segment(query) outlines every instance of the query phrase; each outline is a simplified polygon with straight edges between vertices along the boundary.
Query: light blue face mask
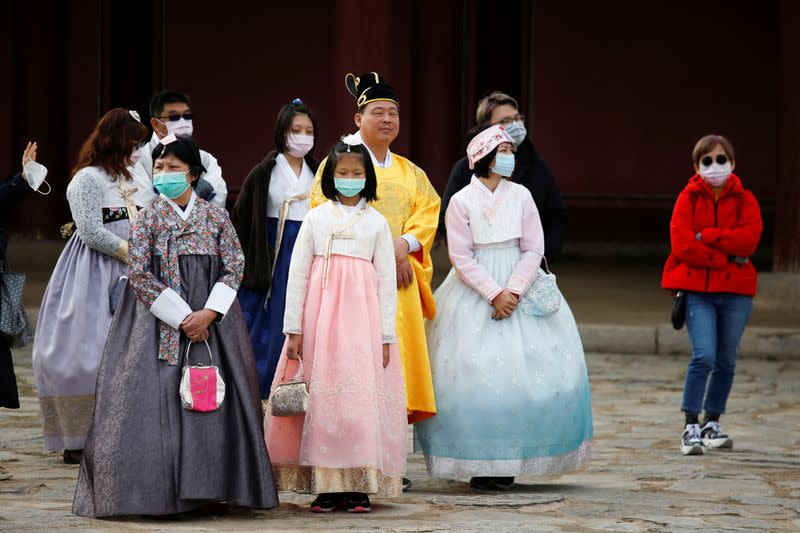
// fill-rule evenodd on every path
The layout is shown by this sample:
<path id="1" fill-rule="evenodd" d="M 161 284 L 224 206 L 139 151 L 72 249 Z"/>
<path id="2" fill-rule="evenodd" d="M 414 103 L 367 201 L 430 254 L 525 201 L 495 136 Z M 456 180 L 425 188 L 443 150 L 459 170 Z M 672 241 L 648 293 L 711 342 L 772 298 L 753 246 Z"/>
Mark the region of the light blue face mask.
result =
<path id="1" fill-rule="evenodd" d="M 507 126 L 503 126 L 505 130 L 513 140 L 513 145 L 515 148 L 519 146 L 525 138 L 527 134 L 527 131 L 524 125 L 521 121 L 514 121 Z"/>
<path id="2" fill-rule="evenodd" d="M 512 176 L 515 165 L 515 158 L 513 153 L 501 153 L 497 152 L 495 159 L 495 163 L 493 167 L 490 167 L 490 170 L 499 175 L 507 178 Z"/>
<path id="3" fill-rule="evenodd" d="M 365 188 L 366 178 L 342 178 L 334 177 L 334 182 L 336 190 L 344 196 L 350 198 L 356 196 Z"/>
<path id="4" fill-rule="evenodd" d="M 174 172 L 155 174 L 153 178 L 153 184 L 156 190 L 168 198 L 173 199 L 178 198 L 187 190 L 190 185 L 186 178 L 187 171 L 182 172 Z"/>

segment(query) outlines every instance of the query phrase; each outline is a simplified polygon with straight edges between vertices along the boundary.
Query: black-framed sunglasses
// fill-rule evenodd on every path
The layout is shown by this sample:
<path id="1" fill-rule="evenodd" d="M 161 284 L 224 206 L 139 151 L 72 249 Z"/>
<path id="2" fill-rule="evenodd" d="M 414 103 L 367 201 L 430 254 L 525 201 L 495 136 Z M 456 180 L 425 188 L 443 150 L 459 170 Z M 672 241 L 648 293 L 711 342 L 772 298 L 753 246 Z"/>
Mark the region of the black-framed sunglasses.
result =
<path id="1" fill-rule="evenodd" d="M 182 118 L 188 121 L 192 120 L 192 112 L 187 112 L 181 115 L 175 114 L 163 117 L 158 118 L 162 120 L 167 120 L 171 122 L 177 122 Z"/>
<path id="2" fill-rule="evenodd" d="M 708 167 L 712 165 L 715 161 L 719 165 L 723 165 L 728 162 L 728 158 L 725 154 L 720 154 L 715 157 L 717 158 L 712 158 L 711 156 L 707 156 L 703 157 L 700 161 L 703 166 Z"/>
<path id="3" fill-rule="evenodd" d="M 496 124 L 506 127 L 510 125 L 515 122 L 524 123 L 525 121 L 523 114 L 518 114 L 513 117 L 507 117 L 497 122 Z"/>

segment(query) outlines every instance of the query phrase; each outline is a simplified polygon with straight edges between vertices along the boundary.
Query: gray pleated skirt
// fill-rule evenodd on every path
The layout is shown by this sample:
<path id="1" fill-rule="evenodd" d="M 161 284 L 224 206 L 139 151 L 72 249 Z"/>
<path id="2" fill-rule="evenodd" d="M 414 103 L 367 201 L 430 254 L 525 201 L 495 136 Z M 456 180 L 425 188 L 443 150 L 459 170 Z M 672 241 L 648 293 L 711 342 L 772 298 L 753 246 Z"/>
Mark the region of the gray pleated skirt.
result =
<path id="1" fill-rule="evenodd" d="M 105 347 L 97 382 L 95 410 L 80 469 L 72 512 L 81 516 L 160 515 L 188 511 L 210 502 L 226 502 L 232 505 L 254 508 L 270 508 L 278 505 L 277 492 L 263 435 L 258 376 L 248 333 L 238 301 L 234 302 L 224 320 L 211 326 L 209 344 L 226 386 L 225 400 L 217 411 L 202 413 L 181 408 L 179 392 L 181 364 L 174 366 L 158 359 L 158 321 L 137 298 L 132 287 L 128 284 L 118 305 Z M 219 274 L 219 258 L 211 255 L 180 255 L 181 294 L 193 309 L 202 308 Z M 208 357 L 205 346 L 192 347 L 193 358 L 206 362 Z M 181 355 L 185 354 L 187 339 L 181 336 Z"/>

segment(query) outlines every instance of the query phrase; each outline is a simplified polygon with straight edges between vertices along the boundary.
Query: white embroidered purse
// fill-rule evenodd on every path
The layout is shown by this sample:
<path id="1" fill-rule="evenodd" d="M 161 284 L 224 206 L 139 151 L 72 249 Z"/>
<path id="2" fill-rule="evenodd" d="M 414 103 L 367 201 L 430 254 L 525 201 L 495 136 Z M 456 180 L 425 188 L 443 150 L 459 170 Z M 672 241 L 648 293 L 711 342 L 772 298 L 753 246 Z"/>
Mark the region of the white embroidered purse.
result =
<path id="1" fill-rule="evenodd" d="M 549 269 L 546 258 L 542 255 L 545 266 L 544 270 L 540 268 L 535 280 L 525 293 L 520 297 L 519 306 L 523 312 L 529 315 L 542 317 L 551 315 L 557 312 L 560 306 L 562 296 L 556 282 L 556 277 Z"/>

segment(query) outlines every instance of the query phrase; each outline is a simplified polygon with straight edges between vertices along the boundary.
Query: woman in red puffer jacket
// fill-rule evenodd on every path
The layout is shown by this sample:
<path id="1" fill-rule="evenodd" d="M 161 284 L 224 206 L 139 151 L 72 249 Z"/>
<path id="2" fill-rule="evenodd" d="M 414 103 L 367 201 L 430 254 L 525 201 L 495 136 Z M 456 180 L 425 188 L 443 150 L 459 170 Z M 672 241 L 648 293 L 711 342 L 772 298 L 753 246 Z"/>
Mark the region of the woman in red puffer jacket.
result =
<path id="1" fill-rule="evenodd" d="M 735 165 L 733 146 L 723 136 L 709 135 L 697 141 L 692 156 L 696 172 L 677 199 L 670 224 L 671 252 L 663 271 L 662 288 L 686 292 L 686 324 L 692 346 L 692 357 L 689 363 L 685 381 L 682 409 L 685 414 L 685 426 L 681 440 L 681 450 L 684 455 L 703 454 L 704 448 L 732 448 L 732 439 L 721 431 L 719 419 L 723 413 L 733 381 L 739 343 L 749 317 L 757 284 L 757 273 L 750 260 L 757 247 L 762 231 L 760 208 L 753 194 L 744 188 L 739 177 L 732 173 Z M 701 408 L 705 411 L 705 419 L 701 428 L 699 420 Z"/>

